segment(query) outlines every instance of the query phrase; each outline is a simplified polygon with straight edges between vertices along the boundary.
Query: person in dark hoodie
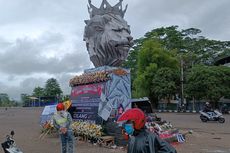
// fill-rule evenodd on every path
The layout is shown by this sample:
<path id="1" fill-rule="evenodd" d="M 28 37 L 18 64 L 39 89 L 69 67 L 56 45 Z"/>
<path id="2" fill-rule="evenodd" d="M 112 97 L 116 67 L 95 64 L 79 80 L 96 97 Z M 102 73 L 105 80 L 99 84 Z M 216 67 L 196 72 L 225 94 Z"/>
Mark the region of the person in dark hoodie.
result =
<path id="1" fill-rule="evenodd" d="M 145 128 L 146 119 L 145 115 L 143 111 L 137 108 L 133 108 L 126 111 L 120 116 L 117 122 L 122 125 L 122 126 L 125 131 L 125 132 L 129 137 L 128 148 L 127 153 L 177 153 L 177 152 L 170 144 L 163 140 L 153 133 L 149 131 Z"/>
<path id="2" fill-rule="evenodd" d="M 206 102 L 203 110 L 205 112 L 213 112 L 212 108 L 209 102 Z"/>

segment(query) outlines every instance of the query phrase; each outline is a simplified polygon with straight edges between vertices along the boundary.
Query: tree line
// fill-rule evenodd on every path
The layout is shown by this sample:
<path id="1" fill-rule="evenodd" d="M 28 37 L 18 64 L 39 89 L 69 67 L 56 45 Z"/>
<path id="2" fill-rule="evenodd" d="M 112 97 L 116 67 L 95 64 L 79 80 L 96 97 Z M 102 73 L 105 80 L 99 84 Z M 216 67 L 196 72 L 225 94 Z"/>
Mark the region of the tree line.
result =
<path id="1" fill-rule="evenodd" d="M 7 95 L 9 94 L 4 93 L 0 93 L 0 107 L 4 107 L 15 106 L 19 106 L 20 105 L 17 101 L 13 100 L 11 100 L 9 96 Z"/>
<path id="2" fill-rule="evenodd" d="M 38 86 L 34 88 L 32 93 L 31 95 L 27 94 L 21 94 L 21 98 L 23 105 L 24 106 L 28 106 L 28 105 L 31 101 L 35 101 L 40 102 L 42 98 L 44 98 L 48 100 L 57 101 L 65 100 L 69 96 L 64 96 L 62 91 L 58 82 L 55 78 L 51 78 L 47 80 L 44 87 L 42 87 Z"/>
<path id="3" fill-rule="evenodd" d="M 172 97 L 179 94 L 181 100 L 184 96 L 188 100 L 192 100 L 196 101 L 203 100 L 207 100 L 216 105 L 221 97 L 230 97 L 230 68 L 225 66 L 215 66 L 216 60 L 230 55 L 230 41 L 211 40 L 201 35 L 201 30 L 195 28 L 181 29 L 177 26 L 172 26 L 168 27 L 165 27 L 153 29 L 152 31 L 146 33 L 143 37 L 136 40 L 134 46 L 131 50 L 126 62 L 125 62 L 123 66 L 131 69 L 132 93 L 133 97 L 138 98 L 148 96 L 152 103 L 156 108 L 161 99 L 165 99 L 169 101 Z"/>
<path id="4" fill-rule="evenodd" d="M 34 88 L 32 94 L 21 94 L 21 103 L 17 102 L 14 100 L 10 100 L 10 98 L 7 93 L 1 93 L 0 96 L 0 107 L 18 106 L 25 106 L 32 101 L 32 98 L 36 98 L 36 101 L 39 101 L 41 97 L 51 97 L 53 101 L 53 99 L 57 100 L 64 100 L 68 99 L 68 96 L 65 96 L 61 93 L 63 93 L 57 80 L 53 78 L 51 78 L 47 80 L 45 84 L 45 87 L 41 87 L 39 86 Z"/>

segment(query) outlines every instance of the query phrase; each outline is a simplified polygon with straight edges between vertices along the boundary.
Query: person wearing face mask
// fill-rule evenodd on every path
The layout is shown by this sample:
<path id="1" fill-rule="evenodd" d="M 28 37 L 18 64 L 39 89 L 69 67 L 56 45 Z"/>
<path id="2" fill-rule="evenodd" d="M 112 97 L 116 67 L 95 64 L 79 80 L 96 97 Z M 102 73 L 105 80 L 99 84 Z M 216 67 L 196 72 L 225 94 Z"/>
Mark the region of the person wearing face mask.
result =
<path id="1" fill-rule="evenodd" d="M 127 153 L 176 153 L 176 151 L 170 144 L 163 140 L 153 133 L 149 131 L 145 128 L 146 119 L 145 115 L 143 111 L 137 108 L 133 108 L 126 111 L 119 117 L 117 122 L 122 125 L 126 135 L 128 135 L 129 139 L 128 144 L 128 148 Z"/>

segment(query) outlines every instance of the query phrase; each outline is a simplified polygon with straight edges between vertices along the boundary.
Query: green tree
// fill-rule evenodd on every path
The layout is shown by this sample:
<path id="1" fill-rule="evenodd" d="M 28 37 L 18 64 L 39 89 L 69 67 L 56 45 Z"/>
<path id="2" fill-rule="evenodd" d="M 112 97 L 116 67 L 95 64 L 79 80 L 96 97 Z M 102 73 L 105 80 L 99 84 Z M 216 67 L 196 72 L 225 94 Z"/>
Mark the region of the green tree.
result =
<path id="1" fill-rule="evenodd" d="M 51 78 L 46 81 L 46 82 L 44 91 L 46 96 L 60 97 L 60 96 L 62 93 L 62 91 L 59 84 L 56 79 L 52 78 Z"/>
<path id="2" fill-rule="evenodd" d="M 21 94 L 21 99 L 23 106 L 29 106 L 30 101 L 29 97 L 31 96 L 27 94 Z"/>
<path id="3" fill-rule="evenodd" d="M 70 100 L 70 95 L 63 95 L 62 98 L 63 103 L 65 101 Z"/>
<path id="4" fill-rule="evenodd" d="M 202 99 L 209 100 L 215 105 L 213 106 L 217 106 L 217 103 L 221 97 L 228 97 L 230 93 L 230 85 L 229 87 L 230 81 L 230 69 L 229 67 L 221 66 L 204 66 L 201 65 L 193 67 L 187 75 L 187 80 L 185 86 L 185 91 L 187 96 L 194 99 L 198 100 Z"/>
<path id="5" fill-rule="evenodd" d="M 143 37 L 138 39 L 134 41 L 135 43 L 133 49 L 131 50 L 126 62 L 124 63 L 124 67 L 131 68 L 132 79 L 135 79 L 137 74 L 136 72 L 137 70 L 138 56 L 137 58 L 138 53 L 142 48 L 144 42 L 148 40 L 155 41 L 157 40 L 162 46 L 165 49 L 172 52 L 175 56 L 182 57 L 184 61 L 185 68 L 191 68 L 192 65 L 196 64 L 200 64 L 213 65 L 218 57 L 230 52 L 230 41 L 224 41 L 212 40 L 208 39 L 201 35 L 201 30 L 194 28 L 183 29 L 179 30 L 177 26 L 172 26 L 168 27 L 163 27 L 154 29 L 151 31 L 146 33 Z"/>
<path id="6" fill-rule="evenodd" d="M 153 82 L 153 78 L 155 77 L 156 73 L 159 69 L 167 67 L 168 68 L 174 69 L 178 69 L 178 60 L 168 51 L 164 49 L 161 45 L 161 44 L 156 41 L 155 41 L 148 40 L 144 42 L 142 47 L 138 55 L 138 66 L 137 77 L 134 81 L 134 93 L 133 93 L 135 97 L 139 97 L 148 96 L 155 106 L 157 106 L 158 96 L 154 91 L 156 90 L 152 90 L 154 85 Z"/>
<path id="7" fill-rule="evenodd" d="M 4 107 L 17 106 L 17 102 L 13 100 L 10 100 L 10 98 L 7 93 L 0 93 L 0 107 Z"/>
<path id="8" fill-rule="evenodd" d="M 138 47 L 134 46 L 132 50 L 130 51 L 129 56 L 128 56 L 126 61 L 123 63 L 122 67 L 129 68 L 131 72 L 131 81 L 133 84 L 135 77 L 136 79 L 137 73 L 137 65 L 138 51 Z"/>
<path id="9" fill-rule="evenodd" d="M 158 69 L 152 80 L 153 85 L 152 88 L 151 87 L 153 93 L 158 96 L 158 99 L 167 98 L 168 102 L 170 102 L 171 97 L 177 93 L 179 93 L 179 91 L 180 87 L 178 86 L 180 83 L 180 74 L 178 70 L 176 69 L 172 69 L 167 67 L 163 67 L 163 68 Z"/>
<path id="10" fill-rule="evenodd" d="M 7 106 L 11 106 L 11 102 L 9 98 L 8 94 L 4 93 L 0 93 L 0 106 L 4 106 L 3 107 Z"/>
<path id="11" fill-rule="evenodd" d="M 201 31 L 200 29 L 192 28 L 184 29 L 180 30 L 179 31 L 178 26 L 172 26 L 168 27 L 165 27 L 154 29 L 151 31 L 146 33 L 144 38 L 141 39 L 155 39 L 159 40 L 162 45 L 167 49 L 169 50 L 173 50 L 177 52 L 177 54 L 189 54 L 193 53 L 197 58 L 193 62 L 196 64 L 200 64 L 213 65 L 215 60 L 219 55 L 220 53 L 224 52 L 229 51 L 230 43 L 230 41 L 225 41 L 211 40 L 201 35 L 200 36 Z"/>
<path id="12" fill-rule="evenodd" d="M 189 73 L 189 70 L 194 66 L 198 64 L 212 65 L 221 57 L 229 54 L 230 50 L 230 41 L 221 41 L 208 39 L 201 35 L 201 30 L 196 28 L 180 29 L 176 26 L 172 26 L 168 27 L 165 27 L 153 29 L 152 31 L 148 32 L 142 37 L 134 41 L 135 43 L 131 50 L 126 62 L 122 65 L 126 68 L 131 68 L 132 93 L 134 97 L 149 96 L 156 97 L 156 95 L 152 95 L 150 89 L 152 89 L 153 83 L 148 83 L 151 82 L 157 69 L 165 66 L 159 66 L 159 61 L 152 61 L 148 59 L 152 59 L 151 53 L 145 57 L 140 54 L 146 54 L 147 50 L 151 50 L 155 45 L 155 48 L 160 48 L 165 51 L 161 53 L 170 52 L 170 58 L 176 59 L 184 64 L 180 67 L 183 68 L 185 74 Z M 145 42 L 149 42 L 153 43 L 152 48 L 147 46 Z M 166 61 L 165 63 L 166 67 L 171 64 Z M 161 55 L 158 57 L 162 57 Z"/>
<path id="13" fill-rule="evenodd" d="M 41 97 L 45 95 L 44 92 L 44 88 L 37 86 L 39 87 L 35 87 L 33 91 L 33 94 L 32 95 L 36 97 Z"/>

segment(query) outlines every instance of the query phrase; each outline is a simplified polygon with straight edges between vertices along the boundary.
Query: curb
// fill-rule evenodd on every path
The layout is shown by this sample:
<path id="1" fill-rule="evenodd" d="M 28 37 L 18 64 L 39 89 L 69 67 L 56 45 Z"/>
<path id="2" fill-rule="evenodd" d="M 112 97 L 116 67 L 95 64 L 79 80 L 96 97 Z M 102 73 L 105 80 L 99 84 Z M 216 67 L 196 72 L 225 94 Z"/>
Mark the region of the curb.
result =
<path id="1" fill-rule="evenodd" d="M 198 111 L 188 110 L 181 112 L 180 112 L 176 110 L 157 110 L 158 113 L 166 112 L 165 113 L 167 112 L 170 113 L 200 113 Z"/>

